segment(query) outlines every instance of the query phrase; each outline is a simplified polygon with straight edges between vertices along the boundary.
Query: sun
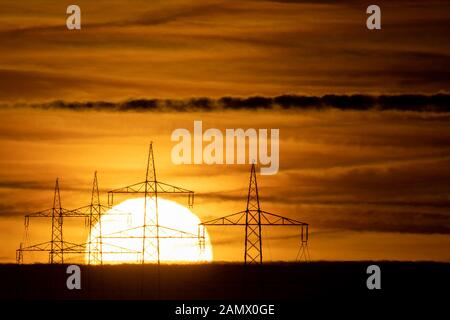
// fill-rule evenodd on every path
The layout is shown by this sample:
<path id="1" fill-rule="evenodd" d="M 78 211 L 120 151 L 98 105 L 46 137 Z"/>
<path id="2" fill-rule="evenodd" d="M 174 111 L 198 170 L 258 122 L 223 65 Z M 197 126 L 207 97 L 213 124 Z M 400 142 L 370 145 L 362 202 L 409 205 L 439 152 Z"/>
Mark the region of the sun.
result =
<path id="1" fill-rule="evenodd" d="M 141 263 L 142 256 L 144 209 L 145 198 L 127 200 L 115 206 L 101 217 L 101 239 L 99 225 L 94 227 L 89 239 L 95 252 L 102 252 L 102 263 Z M 205 230 L 205 243 L 204 250 L 200 251 L 198 238 L 172 238 L 180 234 L 173 230 L 179 230 L 196 236 L 198 232 L 198 226 L 200 219 L 189 209 L 175 202 L 158 197 L 158 203 L 160 243 L 160 262 L 193 262 L 212 261 L 212 247 L 208 233 Z M 147 214 L 154 214 L 154 201 L 147 200 Z M 146 256 L 146 263 L 156 262 L 156 256 Z M 89 254 L 86 254 L 86 262 L 89 258 Z M 149 241 L 155 243 L 154 239 Z"/>

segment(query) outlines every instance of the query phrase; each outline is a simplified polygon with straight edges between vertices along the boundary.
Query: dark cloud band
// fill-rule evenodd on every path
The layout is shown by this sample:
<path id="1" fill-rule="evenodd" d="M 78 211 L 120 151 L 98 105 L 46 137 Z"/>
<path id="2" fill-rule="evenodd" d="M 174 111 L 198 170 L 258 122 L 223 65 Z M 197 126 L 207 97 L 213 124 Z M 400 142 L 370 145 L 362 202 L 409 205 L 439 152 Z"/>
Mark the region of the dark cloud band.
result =
<path id="1" fill-rule="evenodd" d="M 217 99 L 203 97 L 187 99 L 137 99 L 114 103 L 105 101 L 83 102 L 54 101 L 49 103 L 31 104 L 16 104 L 17 107 L 29 107 L 45 109 L 55 109 L 78 110 L 82 111 L 89 110 L 116 111 L 135 111 L 148 112 L 163 111 L 174 112 L 197 111 L 244 110 L 313 110 L 328 109 L 351 110 L 374 110 L 383 111 L 387 110 L 402 111 L 431 112 L 450 112 L 450 94 L 444 94 L 427 95 L 417 94 L 385 95 L 376 96 L 359 94 L 351 95 L 337 95 L 331 94 L 322 96 L 281 95 L 274 97 L 255 96 L 249 97 L 224 97 Z"/>

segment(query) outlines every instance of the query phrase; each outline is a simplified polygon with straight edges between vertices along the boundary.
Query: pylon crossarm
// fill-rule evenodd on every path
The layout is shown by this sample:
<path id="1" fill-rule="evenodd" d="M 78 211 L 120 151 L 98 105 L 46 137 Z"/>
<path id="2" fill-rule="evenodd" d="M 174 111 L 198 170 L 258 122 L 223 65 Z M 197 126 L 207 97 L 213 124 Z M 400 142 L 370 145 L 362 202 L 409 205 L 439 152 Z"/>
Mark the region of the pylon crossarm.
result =
<path id="1" fill-rule="evenodd" d="M 179 187 L 165 183 L 156 181 L 145 181 L 142 182 L 109 191 L 108 192 L 108 204 L 112 206 L 113 198 L 113 194 L 122 194 L 131 193 L 140 194 L 138 193 L 149 194 L 154 193 L 154 192 L 166 194 L 178 194 L 183 195 L 183 194 L 188 196 L 188 206 L 192 208 L 194 201 L 194 192 L 190 190 Z"/>
<path id="2" fill-rule="evenodd" d="M 90 213 L 89 210 L 91 206 L 89 205 L 87 206 L 82 207 L 75 209 L 67 209 L 61 208 L 61 216 L 68 217 L 84 217 L 89 216 Z M 53 209 L 52 208 L 26 215 L 25 216 L 26 220 L 30 218 L 52 217 L 52 213 Z"/>
<path id="3" fill-rule="evenodd" d="M 64 217 L 88 217 L 90 214 L 90 210 L 91 206 L 89 205 L 78 208 L 69 210 L 65 210 L 65 211 L 63 214 Z"/>
<path id="4" fill-rule="evenodd" d="M 63 241 L 64 247 L 61 249 L 65 252 L 81 253 L 89 251 L 86 248 L 86 244 L 76 244 L 71 242 Z M 39 252 L 46 251 L 52 251 L 51 246 L 51 242 L 43 242 L 45 243 L 41 243 L 25 247 L 20 247 L 22 248 L 15 250 L 18 251 L 41 251 Z"/>
<path id="5" fill-rule="evenodd" d="M 146 234 L 145 238 L 148 239 L 194 239 L 202 238 L 200 235 L 200 237 L 196 235 L 194 236 L 188 235 L 190 236 L 181 235 L 176 236 L 178 235 L 169 236 L 171 235 L 165 236 L 160 235 L 158 236 L 147 236 Z M 142 239 L 145 237 L 141 236 L 109 236 L 105 238 L 108 239 Z"/>
<path id="6" fill-rule="evenodd" d="M 194 192 L 190 190 L 168 184 L 161 182 L 156 182 L 157 186 L 157 192 L 159 193 L 163 193 L 182 194 L 194 194 Z"/>
<path id="7" fill-rule="evenodd" d="M 124 247 L 108 243 L 104 243 L 103 246 L 116 248 L 122 250 L 121 252 L 111 251 L 103 251 L 103 253 L 132 253 L 141 254 L 141 251 L 139 250 L 131 249 Z"/>
<path id="8" fill-rule="evenodd" d="M 63 215 L 66 217 L 82 217 L 89 216 L 91 213 L 91 209 L 92 207 L 96 207 L 96 208 L 100 207 L 100 214 L 104 214 L 107 210 L 108 212 L 108 216 L 109 214 L 118 215 L 131 215 L 131 213 L 130 212 L 126 212 L 115 209 L 110 208 L 106 206 L 100 205 L 88 205 L 74 209 L 69 210 L 63 209 L 64 210 Z"/>
<path id="9" fill-rule="evenodd" d="M 27 218 L 44 217 L 52 217 L 53 208 L 49 208 L 44 210 L 32 213 L 25 215 L 26 220 Z M 62 208 L 61 209 L 61 213 L 62 215 L 66 214 L 69 210 Z"/>
<path id="10" fill-rule="evenodd" d="M 245 225 L 245 219 L 246 211 L 241 211 L 236 213 L 222 217 L 204 222 L 203 222 L 198 225 L 203 225 L 203 226 L 207 225 L 211 226 L 212 225 Z"/>
<path id="11" fill-rule="evenodd" d="M 51 217 L 52 213 L 52 208 L 44 210 L 37 212 L 36 212 L 29 214 L 25 215 L 25 219 L 33 217 Z"/>
<path id="12" fill-rule="evenodd" d="M 74 252 L 79 253 L 89 253 L 89 251 L 86 247 L 90 244 L 89 243 L 79 244 L 75 244 L 71 243 L 72 246 L 65 248 L 64 251 Z M 121 246 L 108 243 L 103 243 L 102 246 L 111 247 L 116 248 L 122 250 L 121 252 L 113 251 L 104 251 L 103 249 L 102 253 L 125 253 L 123 252 L 130 253 L 141 253 L 140 251 L 123 247 Z"/>
<path id="13" fill-rule="evenodd" d="M 168 227 L 163 226 L 159 226 L 160 233 L 159 237 L 162 238 L 199 238 L 199 236 L 185 231 L 175 229 Z M 135 227 L 107 234 L 102 236 L 103 239 L 109 239 L 132 238 L 143 238 L 143 235 L 134 236 L 127 234 L 128 232 L 138 230 L 143 228 L 143 226 Z M 155 225 L 148 225 L 145 227 L 155 227 Z M 146 235 L 146 238 L 153 238 L 147 235 Z"/>
<path id="14" fill-rule="evenodd" d="M 185 231 L 179 230 L 172 228 L 163 226 L 159 226 L 160 234 L 160 236 L 164 237 L 177 238 L 197 238 L 200 236 Z M 176 235 L 176 236 L 171 235 L 170 233 L 172 233 Z"/>
<path id="15" fill-rule="evenodd" d="M 281 225 L 308 225 L 308 224 L 289 218 L 285 217 L 275 214 L 260 210 L 261 214 L 261 225 L 274 225 L 272 226 Z M 215 219 L 208 221 L 200 223 L 199 225 L 246 225 L 245 219 L 245 215 L 247 211 L 242 211 L 237 213 Z M 252 213 L 257 213 L 259 210 L 247 210 Z M 249 225 L 257 225 L 257 223 L 248 222 Z"/>
<path id="16" fill-rule="evenodd" d="M 65 216 L 80 217 L 89 216 L 91 207 L 92 206 L 88 205 L 86 206 L 80 207 L 75 209 L 69 210 L 68 211 L 65 215 Z"/>
<path id="17" fill-rule="evenodd" d="M 113 247 L 120 250 L 121 251 L 107 251 L 103 250 L 102 253 L 105 254 L 121 254 L 125 253 L 136 254 L 141 254 L 141 252 L 140 251 L 127 248 L 115 245 L 109 244 L 104 244 L 104 246 L 108 246 Z M 81 247 L 75 247 L 68 249 L 64 249 L 65 253 L 93 253 L 91 250 L 91 252 L 83 246 Z"/>
<path id="18" fill-rule="evenodd" d="M 130 212 L 122 211 L 114 208 L 110 208 L 106 206 L 100 205 L 102 213 L 103 215 L 106 210 L 108 213 L 108 215 L 123 215 L 130 216 L 133 214 Z"/>
<path id="19" fill-rule="evenodd" d="M 297 220 L 285 217 L 275 214 L 260 210 L 261 214 L 261 225 L 309 225 L 306 223 L 304 223 Z"/>
<path id="20" fill-rule="evenodd" d="M 106 234 L 107 235 L 102 235 L 102 238 L 117 238 L 117 236 L 125 237 L 129 237 L 128 231 L 129 232 L 144 228 L 141 226 L 137 226 L 139 227 L 134 227 L 118 231 Z"/>
<path id="21" fill-rule="evenodd" d="M 151 181 L 143 181 L 145 182 L 141 182 L 130 185 L 120 188 L 108 191 L 108 194 L 115 193 L 144 193 L 145 191 L 145 187 L 146 183 L 148 183 Z"/>
<path id="22" fill-rule="evenodd" d="M 86 248 L 86 244 L 77 244 L 69 242 L 64 242 L 64 243 L 66 246 L 63 250 L 66 252 L 74 251 L 78 252 L 83 251 L 88 251 Z"/>
<path id="23" fill-rule="evenodd" d="M 155 181 L 145 181 L 112 190 L 108 191 L 108 193 L 145 193 L 145 187 L 146 183 L 149 185 L 154 185 Z M 182 193 L 186 194 L 190 193 L 194 193 L 193 191 L 172 185 L 162 182 L 156 181 L 157 188 L 157 193 Z M 152 192 L 151 188 L 146 192 Z"/>
<path id="24" fill-rule="evenodd" d="M 172 194 L 176 194 L 187 195 L 188 197 L 188 205 L 189 207 L 193 207 L 194 201 L 194 192 L 190 190 L 168 184 L 161 182 L 156 182 L 156 188 L 158 193 Z"/>
<path id="25" fill-rule="evenodd" d="M 45 243 L 41 243 L 25 247 L 21 247 L 20 249 L 17 249 L 17 251 L 50 251 L 51 249 L 51 242 L 43 242 Z"/>

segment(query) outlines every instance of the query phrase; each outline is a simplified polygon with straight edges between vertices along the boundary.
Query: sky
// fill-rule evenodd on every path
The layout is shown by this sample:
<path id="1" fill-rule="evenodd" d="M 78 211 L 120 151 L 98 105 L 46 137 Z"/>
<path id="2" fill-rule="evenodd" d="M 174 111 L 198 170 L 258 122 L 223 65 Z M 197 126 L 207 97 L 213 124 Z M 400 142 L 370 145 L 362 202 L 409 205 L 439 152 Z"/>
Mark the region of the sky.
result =
<path id="1" fill-rule="evenodd" d="M 368 31 L 365 26 L 367 3 L 359 1 L 76 1 L 81 8 L 82 30 L 68 31 L 65 25 L 67 2 L 35 1 L 19 2 L 1 0 L 0 5 L 0 237 L 0 262 L 14 262 L 16 249 L 23 238 L 23 215 L 51 207 L 54 181 L 59 176 L 63 207 L 73 208 L 88 204 L 93 173 L 97 170 L 104 203 L 105 191 L 144 180 L 147 143 L 154 141 L 158 177 L 162 181 L 196 191 L 194 212 L 202 221 L 245 209 L 249 165 L 175 165 L 169 156 L 175 143 L 170 140 L 171 132 L 179 127 L 193 130 L 193 120 L 201 120 L 205 128 L 276 128 L 280 129 L 280 171 L 274 176 L 258 176 L 262 209 L 309 223 L 311 227 L 310 250 L 312 260 L 427 260 L 450 261 L 450 144 L 448 100 L 450 61 L 449 57 L 450 13 L 448 2 L 378 1 L 382 11 L 382 30 Z M 284 231 L 267 228 L 262 235 L 266 260 L 294 260 L 298 249 L 295 229 Z M 243 254 L 243 229 L 218 229 L 209 230 L 216 260 L 241 261 Z M 282 95 L 314 98 L 306 107 L 282 108 L 274 97 Z M 83 223 L 67 222 L 67 240 L 83 241 L 87 236 Z M 48 224 L 33 221 L 30 241 L 48 241 Z M 368 105 L 364 99 L 345 99 L 339 104 L 323 95 L 355 95 L 373 98 Z M 383 108 L 384 95 L 415 94 L 414 98 L 402 96 L 390 108 Z M 263 100 L 247 101 L 252 95 L 270 99 L 270 107 L 259 108 Z M 244 100 L 239 107 L 227 105 L 224 96 Z M 208 99 L 207 107 L 196 108 L 194 97 Z M 439 103 L 426 96 L 443 95 Z M 426 101 L 417 109 L 413 105 L 422 98 Z"/>
<path id="2" fill-rule="evenodd" d="M 76 1 L 81 9 L 81 31 L 68 31 L 65 25 L 67 1 L 32 1 L 22 2 L 1 0 L 0 5 L 0 82 L 0 101 L 95 100 L 121 100 L 131 98 L 173 98 L 197 96 L 253 95 L 353 93 L 383 93 L 414 92 L 433 93 L 446 90 L 450 67 L 448 56 L 449 48 L 449 3 L 445 1 L 377 1 L 382 8 L 382 30 L 378 32 L 370 31 L 365 27 L 367 2 L 361 1 L 219 1 L 215 0 L 91 1 Z"/>

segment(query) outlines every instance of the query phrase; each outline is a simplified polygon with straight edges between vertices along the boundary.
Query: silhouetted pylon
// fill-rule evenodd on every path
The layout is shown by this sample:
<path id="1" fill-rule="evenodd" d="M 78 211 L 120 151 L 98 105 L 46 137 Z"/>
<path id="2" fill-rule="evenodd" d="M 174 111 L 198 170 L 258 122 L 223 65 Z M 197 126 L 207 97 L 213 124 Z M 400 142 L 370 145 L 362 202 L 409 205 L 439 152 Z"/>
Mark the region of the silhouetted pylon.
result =
<path id="1" fill-rule="evenodd" d="M 137 251 L 129 248 L 125 248 L 114 244 L 104 242 L 104 236 L 102 228 L 102 218 L 106 213 L 108 216 L 117 215 L 130 215 L 130 213 L 111 209 L 107 206 L 103 206 L 100 201 L 99 186 L 97 172 L 95 172 L 91 191 L 91 196 L 89 205 L 88 205 L 62 213 L 64 217 L 85 217 L 86 221 L 86 225 L 89 229 L 89 235 L 87 243 L 75 244 L 65 247 L 64 251 L 73 250 L 69 253 L 86 253 L 87 260 L 88 264 L 103 264 L 103 258 L 104 254 L 138 254 Z M 103 249 L 106 244 L 107 250 Z"/>
<path id="2" fill-rule="evenodd" d="M 113 254 L 120 252 L 137 254 L 137 251 L 115 245 L 107 244 L 113 250 L 107 251 L 103 250 L 103 240 L 101 226 L 101 217 L 107 210 L 109 215 L 118 215 L 130 214 L 115 210 L 111 210 L 107 207 L 101 205 L 100 201 L 98 185 L 97 173 L 95 173 L 91 196 L 91 201 L 89 205 L 75 209 L 69 210 L 62 208 L 59 185 L 59 180 L 56 181 L 52 208 L 37 212 L 25 215 L 25 241 L 28 242 L 28 231 L 30 218 L 51 218 L 51 240 L 46 242 L 30 245 L 25 245 L 21 243 L 19 249 L 16 250 L 16 258 L 18 263 L 23 263 L 23 252 L 49 252 L 49 262 L 53 264 L 60 263 L 64 263 L 66 254 L 87 254 L 88 259 L 88 263 L 102 263 L 102 258 L 104 253 Z M 87 243 L 80 244 L 67 241 L 63 239 L 63 220 L 66 218 L 84 218 L 89 229 L 89 239 Z M 92 234 L 98 235 L 93 239 Z"/>
<path id="3" fill-rule="evenodd" d="M 66 243 L 63 239 L 63 216 L 69 212 L 61 207 L 61 201 L 59 185 L 59 179 L 56 179 L 54 191 L 53 204 L 52 208 L 26 215 L 25 218 L 25 242 L 28 238 L 28 230 L 30 218 L 51 218 L 51 237 L 50 241 L 29 246 L 22 243 L 21 242 L 20 247 L 16 252 L 16 258 L 18 263 L 23 263 L 23 254 L 25 251 L 32 252 L 49 252 L 49 263 L 64 263 L 64 254 L 65 250 L 68 246 L 72 247 L 69 251 L 79 250 L 71 243 Z"/>
<path id="4" fill-rule="evenodd" d="M 261 212 L 260 208 L 258 191 L 255 168 L 255 164 L 252 164 L 251 169 L 250 178 L 247 201 L 246 216 L 245 239 L 245 251 L 244 262 L 254 263 L 255 262 L 262 263 L 262 248 L 261 225 Z"/>
<path id="5" fill-rule="evenodd" d="M 112 208 L 114 200 L 114 194 L 143 194 L 144 198 L 144 213 L 143 226 L 137 227 L 142 229 L 142 250 L 141 261 L 143 265 L 147 261 L 155 261 L 160 265 L 160 238 L 196 238 L 200 236 L 183 231 L 164 227 L 159 225 L 158 198 L 159 194 L 184 194 L 188 196 L 188 205 L 192 208 L 195 192 L 158 181 L 156 175 L 155 161 L 152 141 L 149 146 L 147 161 L 145 181 L 123 187 L 118 189 L 112 190 L 108 192 L 108 206 Z M 138 228 L 131 228 L 103 236 L 105 239 L 116 238 L 125 238 L 129 237 L 128 232 Z M 162 236 L 160 234 L 161 231 L 171 234 Z"/>
<path id="6" fill-rule="evenodd" d="M 147 257 L 151 260 L 155 259 L 159 265 L 160 261 L 159 221 L 158 210 L 158 197 L 156 173 L 153 150 L 153 144 L 150 142 L 147 164 L 144 197 L 144 216 L 142 252 L 142 263 L 144 264 Z M 150 209 L 151 207 L 155 212 L 148 212 L 148 202 L 151 202 Z"/>
<path id="7" fill-rule="evenodd" d="M 49 252 L 49 263 L 53 264 L 64 263 L 66 254 L 82 254 L 87 252 L 87 246 L 83 244 L 78 244 L 66 241 L 63 237 L 63 222 L 64 218 L 78 218 L 89 219 L 89 212 L 86 212 L 80 209 L 70 210 L 62 208 L 61 201 L 59 183 L 59 178 L 56 181 L 54 192 L 53 204 L 52 208 L 37 212 L 25 215 L 25 241 L 28 242 L 28 231 L 30 218 L 50 218 L 51 222 L 51 240 L 46 242 L 30 245 L 25 245 L 21 242 L 19 249 L 16 250 L 16 258 L 18 263 L 23 263 L 23 252 Z"/>
<path id="8" fill-rule="evenodd" d="M 256 166 L 252 163 L 250 174 L 250 178 L 247 199 L 247 205 L 246 210 L 208 221 L 200 223 L 198 232 L 199 236 L 205 233 L 205 226 L 245 226 L 244 260 L 245 264 L 262 264 L 263 260 L 262 233 L 261 234 L 262 226 L 300 226 L 300 258 L 305 261 L 309 261 L 309 252 L 307 251 L 308 235 L 308 224 L 296 220 L 271 213 L 261 210 L 256 175 Z"/>
<path id="9" fill-rule="evenodd" d="M 56 178 L 52 211 L 52 233 L 51 244 L 50 259 L 50 263 L 64 263 L 64 253 L 63 230 L 63 219 L 60 194 L 59 186 L 59 182 Z"/>
<path id="10" fill-rule="evenodd" d="M 103 261 L 102 258 L 103 245 L 102 240 L 102 230 L 101 223 L 102 209 L 100 201 L 97 175 L 97 171 L 95 171 L 91 197 L 91 200 L 89 216 L 89 232 L 88 255 L 88 264 L 102 264 Z M 91 239 L 93 235 L 96 235 L 95 239 Z"/>
<path id="11" fill-rule="evenodd" d="M 28 246 L 21 243 L 19 248 L 16 252 L 16 258 L 18 263 L 23 263 L 23 252 L 49 252 L 49 263 L 53 264 L 60 263 L 60 264 L 64 263 L 64 257 L 65 253 L 78 254 L 85 253 L 86 249 L 81 245 L 65 241 L 63 238 L 63 218 L 68 217 L 86 218 L 89 216 L 77 210 L 69 210 L 62 208 L 59 185 L 59 179 L 56 179 L 53 202 L 52 208 L 37 212 L 25 215 L 25 239 L 28 239 L 28 231 L 30 218 L 51 218 L 51 237 L 50 241 Z"/>

